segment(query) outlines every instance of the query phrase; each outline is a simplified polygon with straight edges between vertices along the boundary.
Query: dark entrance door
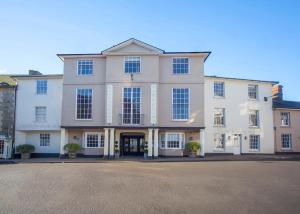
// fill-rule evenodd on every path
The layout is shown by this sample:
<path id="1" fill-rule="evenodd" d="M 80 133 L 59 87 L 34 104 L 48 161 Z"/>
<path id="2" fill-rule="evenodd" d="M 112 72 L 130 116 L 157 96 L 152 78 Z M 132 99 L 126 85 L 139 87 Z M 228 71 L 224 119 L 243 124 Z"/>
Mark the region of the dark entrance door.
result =
<path id="1" fill-rule="evenodd" d="M 135 155 L 135 156 L 144 154 L 144 136 L 136 135 L 121 135 L 121 155 Z"/>

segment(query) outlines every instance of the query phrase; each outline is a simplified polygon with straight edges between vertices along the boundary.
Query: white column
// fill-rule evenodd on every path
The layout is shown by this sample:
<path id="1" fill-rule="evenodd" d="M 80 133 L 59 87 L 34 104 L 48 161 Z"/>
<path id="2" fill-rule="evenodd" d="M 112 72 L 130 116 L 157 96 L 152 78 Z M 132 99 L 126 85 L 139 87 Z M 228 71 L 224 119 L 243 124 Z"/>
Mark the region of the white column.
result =
<path id="1" fill-rule="evenodd" d="M 112 122 L 113 100 L 113 86 L 111 85 L 107 85 L 106 88 L 106 120 L 107 124 L 111 124 Z"/>
<path id="2" fill-rule="evenodd" d="M 200 129 L 200 143 L 201 147 L 200 156 L 204 157 L 205 155 L 205 130 L 204 129 Z"/>
<path id="3" fill-rule="evenodd" d="M 153 136 L 152 131 L 153 133 L 153 129 L 148 129 L 148 157 L 152 157 L 152 153 L 153 145 L 152 147 L 153 139 L 152 141 Z"/>
<path id="4" fill-rule="evenodd" d="M 158 129 L 154 129 L 154 156 L 155 158 L 158 157 L 158 132 L 159 130 Z"/>
<path id="5" fill-rule="evenodd" d="M 151 124 L 153 125 L 157 123 L 157 84 L 151 84 Z"/>
<path id="6" fill-rule="evenodd" d="M 109 136 L 109 130 L 108 128 L 104 128 L 104 157 L 108 157 L 109 143 L 109 138 L 108 140 Z"/>
<path id="7" fill-rule="evenodd" d="M 65 154 L 64 147 L 68 142 L 68 130 L 67 130 L 64 128 L 62 128 L 61 131 L 61 135 L 60 150 L 60 155 L 64 155 Z"/>
<path id="8" fill-rule="evenodd" d="M 110 152 L 110 157 L 113 157 L 114 155 L 114 130 L 116 129 L 112 128 L 110 130 L 110 149 L 109 154 Z"/>

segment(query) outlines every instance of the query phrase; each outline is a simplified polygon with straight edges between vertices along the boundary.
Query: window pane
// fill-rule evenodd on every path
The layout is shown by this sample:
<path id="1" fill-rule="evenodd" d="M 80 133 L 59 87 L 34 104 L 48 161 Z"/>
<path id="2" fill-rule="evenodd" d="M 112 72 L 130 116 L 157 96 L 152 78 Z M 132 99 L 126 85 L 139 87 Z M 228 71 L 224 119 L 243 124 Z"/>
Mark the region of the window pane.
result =
<path id="1" fill-rule="evenodd" d="M 249 85 L 248 88 L 248 95 L 249 99 L 257 99 L 257 92 L 258 86 L 256 85 Z"/>
<path id="2" fill-rule="evenodd" d="M 89 75 L 93 74 L 93 60 L 78 60 L 78 72 L 77 70 L 78 75 Z"/>
<path id="3" fill-rule="evenodd" d="M 139 73 L 140 71 L 140 57 L 135 57 L 129 56 L 131 57 L 125 57 L 125 73 Z"/>
<path id="4" fill-rule="evenodd" d="M 38 122 L 45 122 L 46 120 L 46 107 L 38 106 L 40 107 L 35 107 L 35 121 Z"/>
<path id="5" fill-rule="evenodd" d="M 214 96 L 220 97 L 224 97 L 225 93 L 224 95 L 224 83 L 222 82 L 214 82 Z"/>
<path id="6" fill-rule="evenodd" d="M 249 126 L 259 126 L 259 111 L 255 110 L 249 110 Z"/>
<path id="7" fill-rule="evenodd" d="M 140 124 L 141 122 L 141 89 L 139 88 L 124 88 L 123 95 L 123 124 Z"/>
<path id="8" fill-rule="evenodd" d="M 36 84 L 37 88 L 36 87 L 37 93 L 38 95 L 47 94 L 47 80 L 37 80 Z"/>
<path id="9" fill-rule="evenodd" d="M 189 59 L 187 58 L 173 58 L 173 74 L 184 74 L 189 72 Z"/>
<path id="10" fill-rule="evenodd" d="M 282 149 L 290 149 L 291 147 L 291 134 L 282 134 L 281 137 Z"/>
<path id="11" fill-rule="evenodd" d="M 50 146 L 50 134 L 46 133 L 42 133 L 44 134 L 40 134 L 40 146 Z"/>
<path id="12" fill-rule="evenodd" d="M 99 134 L 97 133 L 93 134 L 89 133 L 88 135 L 87 133 L 86 140 L 86 147 L 89 148 L 95 148 L 99 147 Z"/>
<path id="13" fill-rule="evenodd" d="M 224 126 L 225 124 L 225 109 L 221 108 L 218 108 L 214 109 L 214 125 L 219 126 Z"/>
<path id="14" fill-rule="evenodd" d="M 92 89 L 77 89 L 77 119 L 91 119 L 92 117 Z"/>
<path id="15" fill-rule="evenodd" d="M 173 89 L 173 119 L 178 120 L 187 120 L 189 117 L 189 89 L 187 88 L 175 88 L 177 89 Z"/>
<path id="16" fill-rule="evenodd" d="M 250 135 L 250 145 L 249 143 L 250 150 L 259 150 L 260 144 L 260 136 L 258 135 Z"/>

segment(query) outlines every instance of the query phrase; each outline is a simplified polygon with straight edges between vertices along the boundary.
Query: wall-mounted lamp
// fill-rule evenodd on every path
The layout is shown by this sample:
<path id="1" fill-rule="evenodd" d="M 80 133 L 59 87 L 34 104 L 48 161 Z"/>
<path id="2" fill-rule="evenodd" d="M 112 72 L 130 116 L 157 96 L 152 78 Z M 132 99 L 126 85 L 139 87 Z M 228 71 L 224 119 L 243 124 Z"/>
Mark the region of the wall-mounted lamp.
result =
<path id="1" fill-rule="evenodd" d="M 132 82 L 133 80 L 133 73 L 130 74 L 131 80 Z"/>
<path id="2" fill-rule="evenodd" d="M 277 97 L 281 95 L 281 93 L 276 93 L 276 94 L 266 97 L 264 97 L 264 101 L 267 102 L 268 100 L 268 98 L 273 98 Z"/>
<path id="3" fill-rule="evenodd" d="M 244 139 L 247 140 L 247 136 L 245 136 Z"/>

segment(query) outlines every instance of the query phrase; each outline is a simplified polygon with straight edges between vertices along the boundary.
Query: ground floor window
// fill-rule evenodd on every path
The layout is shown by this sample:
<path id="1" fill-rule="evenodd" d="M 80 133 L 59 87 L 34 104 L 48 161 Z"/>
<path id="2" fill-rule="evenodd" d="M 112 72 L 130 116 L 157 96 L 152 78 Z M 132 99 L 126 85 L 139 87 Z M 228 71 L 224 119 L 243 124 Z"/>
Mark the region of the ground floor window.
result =
<path id="1" fill-rule="evenodd" d="M 260 146 L 260 136 L 258 135 L 250 135 L 250 141 L 249 146 L 250 150 L 255 150 L 255 151 L 259 150 Z"/>
<path id="2" fill-rule="evenodd" d="M 291 147 L 292 140 L 291 139 L 291 134 L 282 134 L 281 137 L 281 141 L 282 149 L 290 149 Z"/>
<path id="3" fill-rule="evenodd" d="M 214 144 L 216 149 L 219 149 L 224 150 L 225 148 L 225 142 L 226 138 L 225 140 L 226 135 L 225 134 L 221 134 L 217 133 L 214 135 Z"/>
<path id="4" fill-rule="evenodd" d="M 104 137 L 101 133 L 95 132 L 87 132 L 89 133 L 85 133 L 85 148 L 97 148 L 104 147 Z"/>
<path id="5" fill-rule="evenodd" d="M 184 133 L 164 133 L 160 135 L 160 148 L 163 149 L 180 149 L 184 148 Z"/>
<path id="6" fill-rule="evenodd" d="M 48 133 L 41 133 L 40 136 L 40 146 L 50 146 L 50 134 Z"/>

